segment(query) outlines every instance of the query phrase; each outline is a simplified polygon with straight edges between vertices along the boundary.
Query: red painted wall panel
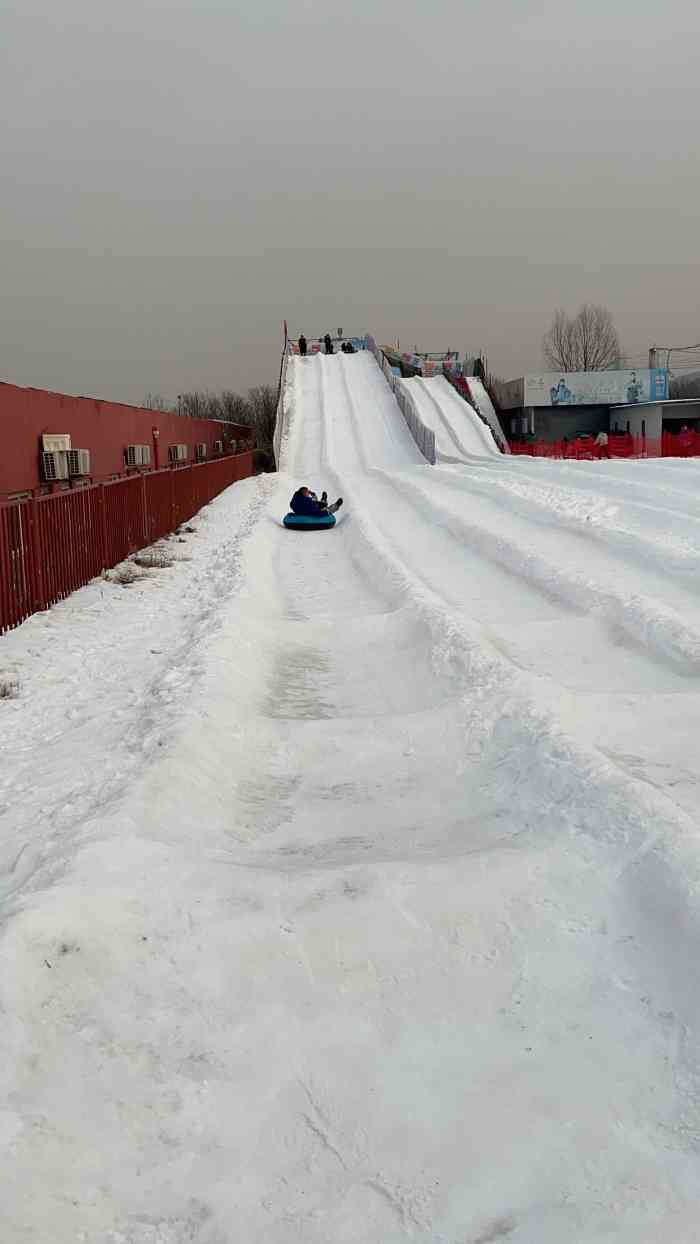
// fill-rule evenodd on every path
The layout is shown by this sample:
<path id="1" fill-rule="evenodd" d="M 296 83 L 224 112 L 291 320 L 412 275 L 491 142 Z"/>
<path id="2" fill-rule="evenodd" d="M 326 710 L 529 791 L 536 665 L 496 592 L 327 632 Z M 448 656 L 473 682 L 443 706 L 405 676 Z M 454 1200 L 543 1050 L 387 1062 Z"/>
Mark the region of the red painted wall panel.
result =
<path id="1" fill-rule="evenodd" d="M 91 478 L 97 480 L 124 472 L 124 448 L 131 443 L 151 445 L 151 466 L 156 466 L 152 428 L 159 431 L 157 465 L 168 466 L 168 445 L 186 443 L 190 448 L 189 462 L 194 461 L 194 446 L 205 442 L 212 457 L 214 441 L 231 436 L 241 439 L 253 435 L 250 429 L 235 425 L 159 412 L 91 398 L 78 397 L 0 383 L 0 496 L 39 488 L 42 483 L 40 469 L 41 435 L 47 433 L 69 433 L 73 448 L 91 450 Z"/>

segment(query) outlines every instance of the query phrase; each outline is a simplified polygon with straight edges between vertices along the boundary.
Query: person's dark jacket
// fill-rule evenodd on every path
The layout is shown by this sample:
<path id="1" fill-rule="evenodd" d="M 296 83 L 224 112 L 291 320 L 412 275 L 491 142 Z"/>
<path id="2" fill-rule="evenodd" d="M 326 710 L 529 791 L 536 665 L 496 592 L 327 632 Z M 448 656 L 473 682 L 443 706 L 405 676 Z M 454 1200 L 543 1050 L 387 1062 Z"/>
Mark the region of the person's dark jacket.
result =
<path id="1" fill-rule="evenodd" d="M 298 343 L 300 355 L 305 356 L 307 353 L 307 341 L 303 334 L 298 338 Z"/>
<path id="2" fill-rule="evenodd" d="M 324 338 L 324 342 L 326 353 L 329 355 L 333 353 L 333 346 L 330 334 L 326 334 Z"/>
<path id="3" fill-rule="evenodd" d="M 305 494 L 300 489 L 295 492 L 290 503 L 290 507 L 293 513 L 302 516 L 319 516 L 327 513 L 327 509 L 317 500 Z"/>

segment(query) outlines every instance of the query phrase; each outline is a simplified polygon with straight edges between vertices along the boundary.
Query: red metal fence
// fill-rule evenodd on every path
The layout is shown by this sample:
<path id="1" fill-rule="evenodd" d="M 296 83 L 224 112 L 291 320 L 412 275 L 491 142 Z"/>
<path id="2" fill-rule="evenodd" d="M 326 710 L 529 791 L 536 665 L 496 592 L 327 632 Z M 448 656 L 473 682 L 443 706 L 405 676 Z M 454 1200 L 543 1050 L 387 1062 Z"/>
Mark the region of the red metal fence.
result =
<path id="1" fill-rule="evenodd" d="M 677 434 L 667 431 L 662 432 L 662 455 L 666 457 L 691 457 L 700 456 L 700 433 L 686 426 Z"/>
<path id="2" fill-rule="evenodd" d="M 598 447 L 592 437 L 577 438 L 570 441 L 545 442 L 537 441 L 517 441 L 509 442 L 512 454 L 563 459 L 595 459 L 608 456 L 612 458 L 671 457 L 700 457 L 700 432 L 686 426 L 678 434 L 663 430 L 661 439 L 652 439 L 645 437 L 636 437 L 629 434 L 609 434 L 608 455 L 602 447 Z"/>
<path id="3" fill-rule="evenodd" d="M 619 458 L 628 458 L 657 457 L 668 454 L 663 442 L 644 437 L 635 437 L 629 434 L 616 435 L 610 434 L 607 448 L 596 445 L 592 437 L 575 438 L 569 441 L 543 442 L 539 441 L 509 442 L 512 455 L 519 455 L 560 459 L 590 460 L 602 457 Z"/>
<path id="4" fill-rule="evenodd" d="M 205 463 L 149 473 L 19 502 L 0 503 L 0 634 L 21 623 L 32 613 L 49 607 L 137 550 L 168 534 L 231 484 L 252 474 L 252 452 L 247 452 Z"/>
<path id="5" fill-rule="evenodd" d="M 593 438 L 577 438 L 570 441 L 544 442 L 538 441 L 510 442 L 511 454 L 562 459 L 595 459 L 608 456 L 612 458 L 700 457 L 700 432 L 688 428 L 676 434 L 664 430 L 660 440 L 623 434 L 618 436 L 610 433 L 607 455 L 604 449 L 596 445 Z"/>

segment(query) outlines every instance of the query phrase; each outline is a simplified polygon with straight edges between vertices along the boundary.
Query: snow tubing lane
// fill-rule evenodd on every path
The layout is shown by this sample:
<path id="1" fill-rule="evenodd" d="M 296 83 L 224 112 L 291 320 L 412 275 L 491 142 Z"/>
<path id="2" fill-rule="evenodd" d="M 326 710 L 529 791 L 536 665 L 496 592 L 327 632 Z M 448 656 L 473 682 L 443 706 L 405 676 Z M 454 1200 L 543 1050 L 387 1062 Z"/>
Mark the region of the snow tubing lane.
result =
<path id="1" fill-rule="evenodd" d="M 331 514 L 321 516 L 297 515 L 291 512 L 284 517 L 283 524 L 287 529 L 305 531 L 322 530 L 329 529 L 335 526 L 335 516 Z"/>

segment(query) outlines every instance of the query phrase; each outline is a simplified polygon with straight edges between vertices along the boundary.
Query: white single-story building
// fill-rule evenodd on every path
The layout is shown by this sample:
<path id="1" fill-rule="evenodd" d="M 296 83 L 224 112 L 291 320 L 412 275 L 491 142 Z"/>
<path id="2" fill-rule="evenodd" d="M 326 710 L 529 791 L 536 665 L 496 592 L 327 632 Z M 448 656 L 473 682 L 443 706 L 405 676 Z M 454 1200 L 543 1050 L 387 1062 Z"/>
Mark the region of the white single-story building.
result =
<path id="1" fill-rule="evenodd" d="M 700 431 L 700 398 L 687 398 L 689 399 L 661 400 L 629 404 L 627 403 L 610 407 L 610 430 L 629 431 L 634 437 L 645 437 L 650 440 L 660 440 L 663 431 L 678 434 L 684 425 L 696 431 Z"/>

